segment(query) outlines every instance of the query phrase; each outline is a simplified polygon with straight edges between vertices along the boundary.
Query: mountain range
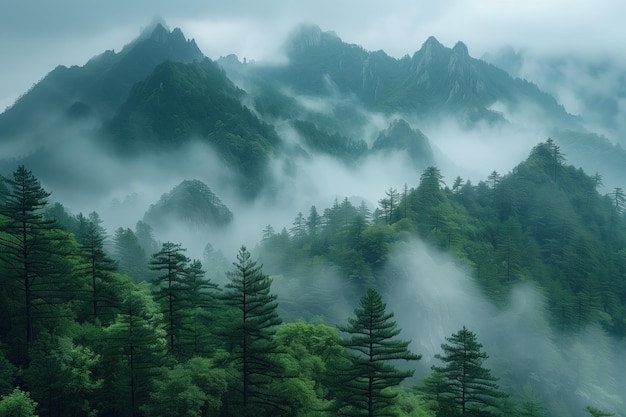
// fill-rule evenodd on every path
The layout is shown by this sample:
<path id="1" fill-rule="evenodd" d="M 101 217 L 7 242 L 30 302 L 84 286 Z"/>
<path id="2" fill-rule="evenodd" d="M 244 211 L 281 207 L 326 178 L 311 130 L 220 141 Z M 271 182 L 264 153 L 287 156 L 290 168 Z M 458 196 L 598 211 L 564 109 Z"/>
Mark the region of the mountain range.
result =
<path id="1" fill-rule="evenodd" d="M 342 323 L 360 294 L 370 288 L 380 288 L 398 314 L 398 322 L 424 357 L 420 373 L 427 375 L 451 327 L 473 326 L 492 354 L 490 363 L 521 407 L 545 404 L 547 415 L 581 416 L 587 404 L 623 410 L 623 338 L 626 333 L 626 197 L 621 189 L 626 153 L 580 116 L 569 114 L 556 98 L 531 82 L 470 55 L 462 41 L 448 48 L 431 36 L 413 54 L 398 58 L 343 42 L 336 34 L 308 24 L 297 28 L 285 42 L 286 64 L 272 65 L 226 56 L 210 60 L 179 30 L 156 23 L 118 52 L 108 51 L 77 67 L 57 67 L 0 116 L 0 199 L 4 253 L 0 265 L 10 278 L 23 252 L 12 250 L 24 235 L 8 229 L 23 219 L 14 201 L 20 188 L 10 175 L 20 163 L 33 171 L 33 183 L 53 193 L 41 216 L 46 236 L 59 236 L 43 243 L 62 275 L 51 275 L 50 287 L 67 297 L 57 329 L 64 328 L 69 342 L 83 332 L 105 364 L 119 353 L 120 363 L 100 368 L 93 376 L 107 381 L 102 390 L 93 383 L 92 397 L 108 415 L 121 415 L 107 398 L 135 398 L 120 394 L 129 381 L 113 379 L 126 357 L 127 348 L 111 349 L 91 318 L 108 298 L 120 297 L 119 310 L 101 323 L 118 329 L 132 314 L 133 293 L 153 304 L 146 312 L 153 321 L 167 315 L 153 314 L 166 299 L 149 295 L 165 281 L 140 282 L 124 302 L 131 281 L 153 281 L 159 243 L 177 253 L 182 265 L 194 261 L 180 270 L 187 283 L 202 284 L 204 275 L 220 284 L 231 267 L 225 256 L 242 247 L 238 259 L 247 262 L 247 244 L 259 260 L 278 301 L 286 322 Z M 89 230 L 106 253 L 118 260 L 110 295 L 96 296 L 95 259 L 86 269 Z M 51 391 L 39 382 L 51 356 L 44 342 L 30 367 L 13 371 L 16 386 L 24 377 L 42 405 Z M 19 343 L 2 345 L 12 356 L 25 361 L 26 353 L 18 333 L 7 320 L 0 330 Z M 22 303 L 19 286 L 8 285 L 0 295 L 7 312 Z M 196 333 L 192 338 L 212 351 L 221 330 Z M 427 397 L 401 387 L 398 401 L 413 397 L 417 416 Z M 217 304 L 185 302 L 185 311 L 209 312 Z M 218 347 L 208 368 L 227 362 Z M 318 386 L 310 380 L 284 392 L 291 393 Z M 325 399 L 334 390 L 325 388 L 310 396 Z M 230 313 L 214 316 L 230 327 Z M 91 366 L 76 368 L 75 375 L 87 375 Z M 223 327 L 212 318 L 206 320 L 207 327 Z M 304 414 L 323 407 L 299 406 Z M 309 362 L 294 354 L 293 364 Z M 83 301 L 75 303 L 70 285 Z M 538 415 L 522 407 L 517 414 Z M 115 262 L 106 261 L 103 268 L 115 269 Z M 145 394 L 144 405 L 158 397 Z M 77 319 L 65 318 L 74 308 Z"/>
<path id="2" fill-rule="evenodd" d="M 556 99 L 525 79 L 515 78 L 496 66 L 470 56 L 467 46 L 461 42 L 449 49 L 430 36 L 413 55 L 396 59 L 381 51 L 372 52 L 342 41 L 336 34 L 311 25 L 298 27 L 284 44 L 289 63 L 278 66 L 239 61 L 235 55 L 212 60 L 203 55 L 194 40 L 187 40 L 180 29 L 170 30 L 158 22 L 118 52 L 107 51 L 79 67 L 57 67 L 0 115 L 0 145 L 4 155 L 0 169 L 5 175 L 17 161 L 35 168 L 46 184 L 64 183 L 75 174 L 68 166 L 63 150 L 74 146 L 74 138 L 91 139 L 103 151 L 121 159 L 171 151 L 194 141 L 209 146 L 230 171 L 231 185 L 252 200 L 276 185 L 269 167 L 273 160 L 320 152 L 351 164 L 385 147 L 409 154 L 417 172 L 437 162 L 431 149 L 438 146 L 420 130 L 424 126 L 453 121 L 467 130 L 531 125 L 552 136 L 572 162 L 590 172 L 601 171 L 608 186 L 619 185 L 619 169 L 626 160 L 624 151 L 602 136 L 588 131 L 582 118 L 568 114 Z M 416 132 L 418 145 L 390 135 L 383 142 L 375 138 L 401 125 Z M 372 125 L 372 115 L 379 115 L 384 122 Z M 508 139 L 505 133 L 500 141 L 504 144 Z M 546 138 L 535 137 L 533 143 Z"/>

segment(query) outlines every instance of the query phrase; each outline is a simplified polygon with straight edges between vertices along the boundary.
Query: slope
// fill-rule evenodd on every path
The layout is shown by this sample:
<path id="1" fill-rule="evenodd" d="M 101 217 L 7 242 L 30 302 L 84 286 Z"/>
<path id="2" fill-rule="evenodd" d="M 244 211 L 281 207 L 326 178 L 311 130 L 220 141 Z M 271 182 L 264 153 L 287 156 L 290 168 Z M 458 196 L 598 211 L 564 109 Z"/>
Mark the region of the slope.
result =
<path id="1" fill-rule="evenodd" d="M 280 141 L 272 127 L 262 122 L 247 108 L 239 102 L 244 92 L 235 87 L 215 63 L 207 58 L 200 62 L 185 64 L 169 61 L 160 65 L 143 81 L 134 86 L 127 99 L 118 109 L 114 117 L 104 128 L 104 138 L 111 143 L 120 155 L 139 155 L 146 152 L 155 152 L 173 150 L 196 139 L 213 147 L 223 160 L 241 176 L 240 186 L 245 195 L 254 196 L 263 185 L 270 155 L 275 152 Z"/>
<path id="2" fill-rule="evenodd" d="M 17 100 L 14 105 L 0 115 L 0 143 L 4 143 L 28 140 L 35 148 L 53 142 L 51 136 L 63 137 L 59 129 L 65 129 L 68 125 L 81 120 L 91 120 L 99 123 L 110 117 L 125 98 L 134 83 L 144 78 L 159 64 L 167 60 L 182 62 L 190 62 L 204 58 L 194 40 L 186 40 L 180 29 L 175 29 L 171 32 L 158 22 L 144 31 L 142 35 L 127 45 L 118 53 L 110 50 L 93 58 L 83 66 L 58 66 Z"/>
<path id="3" fill-rule="evenodd" d="M 459 42 L 451 49 L 444 46 L 431 36 L 413 56 L 405 56 L 399 59 L 388 56 L 384 51 L 369 52 L 357 45 L 344 43 L 334 32 L 322 32 L 319 27 L 307 25 L 298 28 L 288 40 L 285 47 L 290 63 L 282 67 L 266 67 L 248 65 L 248 75 L 253 79 L 274 80 L 276 87 L 288 88 L 299 94 L 326 95 L 339 94 L 353 96 L 371 110 L 425 117 L 453 113 L 469 124 L 483 120 L 491 121 L 504 120 L 503 115 L 491 109 L 494 104 L 501 103 L 513 112 L 522 106 L 533 105 L 558 125 L 577 122 L 575 118 L 565 112 L 552 96 L 542 92 L 533 84 L 511 77 L 504 71 L 483 61 L 471 57 L 465 44 Z"/>

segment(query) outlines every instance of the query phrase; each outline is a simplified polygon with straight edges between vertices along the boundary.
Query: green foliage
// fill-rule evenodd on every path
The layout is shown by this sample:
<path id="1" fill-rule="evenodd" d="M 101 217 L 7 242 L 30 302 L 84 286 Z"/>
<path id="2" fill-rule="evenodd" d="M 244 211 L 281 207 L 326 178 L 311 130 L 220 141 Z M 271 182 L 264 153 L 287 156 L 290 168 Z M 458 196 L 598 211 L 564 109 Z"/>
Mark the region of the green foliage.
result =
<path id="1" fill-rule="evenodd" d="M 158 253 L 153 254 L 150 263 L 151 269 L 156 271 L 160 274 L 152 280 L 152 292 L 155 300 L 160 303 L 162 312 L 166 318 L 167 337 L 169 341 L 169 349 L 172 354 L 176 352 L 175 340 L 179 339 L 180 328 L 182 325 L 180 316 L 184 307 L 190 307 L 184 305 L 184 299 L 187 288 L 186 289 L 182 282 L 189 260 L 183 253 L 184 250 L 180 244 L 175 244 L 170 242 L 166 242 Z"/>
<path id="2" fill-rule="evenodd" d="M 272 391 L 279 399 L 282 405 L 282 410 L 276 411 L 277 415 L 292 416 L 330 416 L 329 408 L 331 395 L 333 390 L 327 374 L 339 362 L 343 350 L 340 344 L 340 339 L 335 329 L 321 324 L 315 325 L 302 322 L 295 322 L 281 325 L 277 329 L 275 338 L 276 342 L 281 348 L 280 360 L 283 371 L 283 377 L 276 379 L 272 382 Z"/>
<path id="3" fill-rule="evenodd" d="M 30 397 L 29 393 L 23 391 L 16 387 L 11 394 L 3 395 L 0 401 L 0 417 L 39 417 L 35 412 L 37 405 Z"/>
<path id="4" fill-rule="evenodd" d="M 334 328 L 321 324 L 314 325 L 302 322 L 295 322 L 281 325 L 277 329 L 275 339 L 277 344 L 285 349 L 281 360 L 288 362 L 285 365 L 285 373 L 290 379 L 296 378 L 311 382 L 310 389 L 314 391 L 314 396 L 318 399 L 327 400 L 333 392 L 327 376 L 342 359 L 343 349 L 341 345 L 341 339 Z M 310 404 L 308 408 L 323 408 L 321 404 Z"/>
<path id="5" fill-rule="evenodd" d="M 216 345 L 209 340 L 209 310 L 216 310 L 215 299 L 211 293 L 218 286 L 204 279 L 205 272 L 200 261 L 196 260 L 192 261 L 184 255 L 185 249 L 179 244 L 165 242 L 160 251 L 152 255 L 150 263 L 151 269 L 160 273 L 152 280 L 152 293 L 154 298 L 159 304 L 165 321 L 170 353 L 180 358 L 187 358 L 209 350 L 211 345 Z"/>
<path id="6" fill-rule="evenodd" d="M 5 356 L 1 344 L 0 347 L 0 395 L 8 394 L 12 391 L 17 369 Z"/>
<path id="7" fill-rule="evenodd" d="M 182 416 L 199 417 L 217 416 L 222 404 L 222 396 L 225 392 L 227 387 L 225 371 L 216 368 L 210 360 L 196 357 L 165 371 L 154 384 L 154 389 L 150 394 L 150 402 L 140 408 L 147 415 L 157 417 Z"/>
<path id="8" fill-rule="evenodd" d="M 164 226 L 173 221 L 180 221 L 187 225 L 191 230 L 202 229 L 213 226 L 223 226 L 229 224 L 233 218 L 232 212 L 220 200 L 207 185 L 198 180 L 185 180 L 175 187 L 169 192 L 163 195 L 157 203 L 150 206 L 144 217 L 147 223 Z"/>
<path id="9" fill-rule="evenodd" d="M 39 411 L 45 415 L 60 415 L 87 416 L 92 409 L 88 400 L 96 390 L 102 386 L 102 380 L 94 377 L 93 373 L 100 361 L 100 356 L 94 352 L 88 347 L 74 344 L 67 336 L 62 338 L 47 334 L 35 342 L 30 352 L 31 360 L 28 368 L 24 373 L 24 378 L 30 388 L 32 396 L 39 403 Z"/>
<path id="10" fill-rule="evenodd" d="M 229 281 L 225 286 L 221 298 L 225 306 L 230 309 L 222 334 L 228 351 L 231 355 L 230 360 L 238 370 L 237 383 L 231 396 L 234 400 L 230 405 L 247 415 L 254 412 L 270 413 L 280 405 L 269 389 L 268 384 L 274 378 L 280 378 L 280 367 L 275 357 L 279 349 L 273 338 L 276 326 L 282 322 L 277 313 L 276 295 L 271 293 L 271 280 L 262 271 L 262 267 L 252 261 L 250 252 L 242 245 L 237 255 L 237 262 L 233 263 L 235 270 L 227 273 Z"/>
<path id="11" fill-rule="evenodd" d="M 273 128 L 260 121 L 251 111 L 239 102 L 243 92 L 236 88 L 217 64 L 208 59 L 187 64 L 168 61 L 157 66 L 149 77 L 135 85 L 106 129 L 113 138 L 119 151 L 125 154 L 152 151 L 172 150 L 197 138 L 214 148 L 223 160 L 240 175 L 239 183 L 245 197 L 255 197 L 264 184 L 269 156 L 275 151 L 280 141 Z"/>
<path id="12" fill-rule="evenodd" d="M 371 288 L 361 299 L 359 307 L 355 311 L 355 318 L 348 318 L 348 325 L 338 328 L 350 336 L 341 342 L 348 352 L 346 366 L 340 366 L 337 370 L 337 385 L 335 389 L 336 407 L 340 415 L 359 416 L 379 416 L 394 415 L 390 411 L 397 393 L 393 393 L 390 389 L 400 384 L 404 379 L 413 375 L 413 370 L 401 370 L 390 364 L 389 361 L 406 360 L 419 360 L 422 356 L 411 353 L 408 349 L 409 342 L 396 339 L 400 332 L 393 318 L 393 313 L 387 313 L 381 295 Z"/>
<path id="13" fill-rule="evenodd" d="M 594 417 L 606 417 L 613 416 L 616 414 L 614 413 L 606 412 L 591 406 L 585 406 L 585 411 L 590 414 Z"/>
<path id="14" fill-rule="evenodd" d="M 76 280 L 76 275 L 72 273 L 72 267 L 77 258 L 77 249 L 71 237 L 57 228 L 56 223 L 45 219 L 42 213 L 50 193 L 44 190 L 35 176 L 23 166 L 19 166 L 13 174 L 12 178 L 3 180 L 12 187 L 4 204 L 0 205 L 0 266 L 2 270 L 2 290 L 0 290 L 0 300 L 4 299 L 2 314 L 11 325 L 0 326 L 0 335 L 13 346 L 12 353 L 17 356 L 17 363 L 24 366 L 27 362 L 28 350 L 36 338 L 38 332 L 44 329 L 52 330 L 67 318 L 72 319 L 70 298 L 76 304 L 80 303 L 79 293 L 80 285 Z"/>
<path id="15" fill-rule="evenodd" d="M 314 151 L 331 155 L 347 162 L 353 162 L 359 159 L 365 155 L 368 149 L 367 144 L 362 140 L 353 140 L 342 136 L 338 133 L 330 134 L 321 130 L 313 123 L 300 120 L 295 120 L 291 122 L 295 129 L 304 140 L 305 145 Z"/>
<path id="16" fill-rule="evenodd" d="M 104 388 L 111 395 L 110 399 L 111 403 L 106 405 L 114 412 L 120 414 L 133 414 L 143 405 L 147 403 L 155 382 L 161 374 L 162 367 L 165 361 L 167 343 L 165 338 L 166 334 L 163 328 L 163 318 L 156 303 L 152 298 L 147 288 L 128 284 L 120 313 L 112 324 L 105 328 L 103 337 L 107 342 L 101 346 L 102 354 L 106 359 L 104 364 L 105 372 L 109 376 L 105 382 Z"/>
<path id="17" fill-rule="evenodd" d="M 443 366 L 432 366 L 436 376 L 431 379 L 426 388 L 431 399 L 436 398 L 435 410 L 439 413 L 453 412 L 463 416 L 490 414 L 496 412 L 501 407 L 500 400 L 508 396 L 501 392 L 496 382 L 498 378 L 492 376 L 488 368 L 483 367 L 483 361 L 489 357 L 482 349 L 482 345 L 477 341 L 476 335 L 464 326 L 461 330 L 446 339 L 450 344 L 441 344 L 443 354 L 438 354 L 434 357 L 443 362 Z M 440 374 L 443 380 L 442 386 L 437 383 Z"/>
<path id="18" fill-rule="evenodd" d="M 71 216 L 60 205 L 46 206 L 47 193 L 27 169 L 17 170 L 0 206 L 0 270 L 4 285 L 0 286 L 0 341 L 0 394 L 9 394 L 17 384 L 29 391 L 43 417 L 58 415 L 167 415 L 186 409 L 190 415 L 221 415 L 332 416 L 334 404 L 349 404 L 348 389 L 367 379 L 342 380 L 335 371 L 344 369 L 343 377 L 379 370 L 365 361 L 363 334 L 355 333 L 355 344 L 346 343 L 353 354 L 344 354 L 334 329 L 301 322 L 281 325 L 273 284 L 281 297 L 281 313 L 286 320 L 304 319 L 314 324 L 341 317 L 343 307 L 369 287 L 380 291 L 394 287 L 402 272 L 385 266 L 392 249 L 418 236 L 429 244 L 457 255 L 460 263 L 468 264 L 484 292 L 497 303 L 505 303 L 510 289 L 519 282 L 532 281 L 543 291 L 554 329 L 567 333 L 597 323 L 617 335 L 626 335 L 624 295 L 626 278 L 626 235 L 619 191 L 605 197 L 596 190 L 601 179 L 567 165 L 557 145 L 549 140 L 534 147 L 528 158 L 506 175 L 496 173 L 475 185 L 457 178 L 449 190 L 436 166 L 425 169 L 417 188 L 387 188 L 373 217 L 368 206 L 337 198 L 333 205 L 323 210 L 311 207 L 307 216 L 298 212 L 290 230 L 266 227 L 259 247 L 266 270 L 276 275 L 270 280 L 243 247 L 223 294 L 217 299 L 217 286 L 207 280 L 201 263 L 183 257 L 178 264 L 159 259 L 160 276 L 148 271 L 144 253 L 155 244 L 150 227 L 142 222 L 135 231 L 118 228 L 114 237 L 120 269 L 138 281 L 153 279 L 152 285 L 134 285 L 130 278 L 113 270 L 114 265 L 103 251 L 105 233 L 97 214 Z M 571 413 L 563 401 L 547 398 L 548 392 L 523 393 L 519 402 L 503 398 L 495 380 L 483 365 L 486 355 L 468 330 L 450 337 L 435 373 L 424 380 L 418 395 L 393 386 L 377 390 L 389 415 L 462 414 L 463 401 L 455 400 L 463 384 L 453 377 L 458 368 L 457 343 L 467 342 L 475 383 L 469 387 L 483 389 L 478 403 L 465 402 L 467 415 L 475 411 L 536 416 Z M 550 391 L 555 384 L 546 369 L 529 376 L 508 375 L 507 379 L 522 379 Z M 223 255 L 207 244 L 210 277 L 225 269 Z M 26 284 L 30 284 L 32 339 L 27 342 Z M 364 325 L 359 314 L 344 329 Z M 384 324 L 389 317 L 369 303 Z M 359 414 L 355 405 L 341 408 L 349 414 Z M 18 178 L 29 179 L 24 187 L 11 183 Z M 63 221 L 65 232 L 50 219 Z M 583 383 L 595 385 L 592 375 Z M 409 371 L 400 370 L 396 382 Z M 524 361 L 528 368 L 537 361 Z"/>
<path id="19" fill-rule="evenodd" d="M 420 167 L 431 165 L 434 161 L 434 156 L 427 137 L 418 129 L 414 130 L 404 119 L 398 119 L 393 121 L 387 129 L 379 134 L 372 146 L 372 150 L 377 151 L 404 151 L 410 158 L 413 163 Z"/>
<path id="20" fill-rule="evenodd" d="M 137 282 L 143 281 L 149 278 L 146 255 L 144 248 L 140 244 L 136 234 L 129 228 L 120 228 L 116 229 L 113 238 L 115 250 L 114 256 L 118 263 L 118 270 L 122 273 L 129 275 Z"/>
<path id="21" fill-rule="evenodd" d="M 104 251 L 104 241 L 106 232 L 102 225 L 102 221 L 96 212 L 92 212 L 87 219 L 81 213 L 76 217 L 77 223 L 77 229 L 76 236 L 82 250 L 82 255 L 85 261 L 84 267 L 81 271 L 85 278 L 89 281 L 91 293 L 91 314 L 94 320 L 99 320 L 105 323 L 109 323 L 113 320 L 113 316 L 120 302 L 120 297 L 114 291 L 112 274 L 117 268 L 116 264 Z"/>

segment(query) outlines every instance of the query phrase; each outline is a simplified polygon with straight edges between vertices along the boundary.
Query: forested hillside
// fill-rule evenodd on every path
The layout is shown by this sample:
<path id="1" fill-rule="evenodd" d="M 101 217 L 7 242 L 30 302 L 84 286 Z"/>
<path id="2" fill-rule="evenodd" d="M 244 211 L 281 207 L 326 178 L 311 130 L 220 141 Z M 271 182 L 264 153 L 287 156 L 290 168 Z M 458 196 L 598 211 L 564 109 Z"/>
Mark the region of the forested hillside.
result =
<path id="1" fill-rule="evenodd" d="M 295 29 L 284 47 L 286 63 L 266 65 L 232 56 L 211 60 L 180 32 L 156 23 L 116 53 L 110 50 L 81 66 L 57 67 L 0 116 L 0 417 L 416 416 L 624 416 L 626 313 L 626 195 L 622 189 L 624 150 L 597 134 L 536 86 L 471 56 L 463 42 L 449 49 L 430 36 L 413 55 L 395 58 L 351 44 L 313 25 Z"/>
<path id="2" fill-rule="evenodd" d="M 139 222 L 136 231 L 119 228 L 110 247 L 98 214 L 72 216 L 46 202 L 49 196 L 29 170 L 21 166 L 3 182 L 0 267 L 4 281 L 0 294 L 3 385 L 0 415 L 12 415 L 8 407 L 35 407 L 39 416 L 136 415 L 360 415 L 363 406 L 400 415 L 469 415 L 473 410 L 526 416 L 528 407 L 559 415 L 583 415 L 584 404 L 618 411 L 623 401 L 611 395 L 611 384 L 603 388 L 608 394 L 594 399 L 575 395 L 575 401 L 560 403 L 553 388 L 541 376 L 525 391 L 515 382 L 528 381 L 528 375 L 508 375 L 502 388 L 482 362 L 488 357 L 474 332 L 465 328 L 443 340 L 439 363 L 425 380 L 397 385 L 413 374 L 409 360 L 420 359 L 393 320 L 393 307 L 382 300 L 402 278 L 401 271 L 385 268 L 392 249 L 417 237 L 451 254 L 471 268 L 472 274 L 489 299 L 502 306 L 512 288 L 520 282 L 532 282 L 546 294 L 553 329 L 568 334 L 596 324 L 620 338 L 624 336 L 625 198 L 621 189 L 600 195 L 601 175 L 590 176 L 568 164 L 553 141 L 549 140 L 534 147 L 527 158 L 508 174 L 495 173 L 475 185 L 457 178 L 447 187 L 437 167 L 426 168 L 417 186 L 386 190 L 373 213 L 364 203 L 356 207 L 346 198 L 325 209 L 311 207 L 306 216 L 298 212 L 291 230 L 274 231 L 270 224 L 263 230 L 258 252 L 262 265 L 243 245 L 224 278 L 214 274 L 222 267 L 208 251 L 204 260 L 189 259 L 180 243 L 156 243 L 149 225 Z M 313 280 L 324 271 L 337 271 L 334 286 L 354 309 L 354 316 L 337 317 L 337 295 Z M 473 372 L 460 388 L 456 383 L 457 349 L 470 349 Z M 470 393 L 489 401 L 458 400 Z M 272 286 L 278 284 L 279 298 Z"/>

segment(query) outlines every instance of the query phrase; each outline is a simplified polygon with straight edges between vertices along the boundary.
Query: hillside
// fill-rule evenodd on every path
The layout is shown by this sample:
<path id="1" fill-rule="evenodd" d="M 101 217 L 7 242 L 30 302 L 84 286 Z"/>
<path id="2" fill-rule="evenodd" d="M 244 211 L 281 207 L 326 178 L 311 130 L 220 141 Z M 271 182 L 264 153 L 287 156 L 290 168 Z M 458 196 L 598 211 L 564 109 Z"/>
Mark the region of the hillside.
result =
<path id="1" fill-rule="evenodd" d="M 56 415 L 62 404 L 76 404 L 54 380 L 40 386 L 41 368 L 54 366 L 55 373 L 82 370 L 94 380 L 72 379 L 92 407 L 109 416 L 138 406 L 130 401 L 108 402 L 109 392 L 131 393 L 144 411 L 158 401 L 143 386 L 159 387 L 164 374 L 185 391 L 239 367 L 232 344 L 238 330 L 231 327 L 237 315 L 228 300 L 251 300 L 250 317 L 257 318 L 255 311 L 274 311 L 266 340 L 281 341 L 280 372 L 272 371 L 271 383 L 302 385 L 293 392 L 306 393 L 309 400 L 292 405 L 285 415 L 340 404 L 331 371 L 344 344 L 338 332 L 327 325 L 345 322 L 348 308 L 365 292 L 373 288 L 389 300 L 419 353 L 432 360 L 434 352 L 428 349 L 459 320 L 478 331 L 492 357 L 489 365 L 500 378 L 500 386 L 512 398 L 491 406 L 510 411 L 531 401 L 554 415 L 582 415 L 581 409 L 590 403 L 618 411 L 623 406 L 620 363 L 609 360 L 619 352 L 603 331 L 621 338 L 625 333 L 624 248 L 626 244 L 625 196 L 620 191 L 604 196 L 597 192 L 600 180 L 568 164 L 553 141 L 536 144 L 527 158 L 506 175 L 495 172 L 476 186 L 457 177 L 451 187 L 444 186 L 438 168 L 426 168 L 416 186 L 386 190 L 373 213 L 365 204 L 355 206 L 347 197 L 318 212 L 313 205 L 306 216 L 298 212 L 289 231 L 275 232 L 270 224 L 264 228 L 257 255 L 263 264 L 254 264 L 243 246 L 223 288 L 204 277 L 202 262 L 185 257 L 183 244 L 166 242 L 150 256 L 144 252 L 145 243 L 155 246 L 150 225 L 139 221 L 136 230 L 117 228 L 111 252 L 105 250 L 103 229 L 98 214 L 70 216 L 60 206 L 28 217 L 27 243 L 19 243 L 20 217 L 16 209 L 22 187 L 39 197 L 30 204 L 43 207 L 49 195 L 23 166 L 6 182 L 1 209 L 0 269 L 15 279 L 0 291 L 2 313 L 11 320 L 0 325 L 4 385 L 0 384 L 0 392 L 7 393 L 18 383 L 40 402 L 42 415 Z M 228 213 L 203 183 L 187 180 L 162 197 L 145 221 L 157 221 L 157 214 L 183 216 L 194 222 L 213 218 L 212 204 L 228 217 Z M 429 392 L 398 387 L 401 394 L 394 406 L 409 400 L 414 413 L 428 413 L 440 408 L 439 403 L 422 403 Z M 226 298 L 238 279 L 265 277 L 260 291 Z M 237 379 L 225 381 L 214 395 L 226 404 L 238 404 Z M 28 245 L 29 253 L 23 263 L 37 275 L 18 275 L 19 245 Z M 220 256 L 209 244 L 204 251 L 208 269 L 216 268 Z M 315 372 L 290 373 L 293 366 L 306 366 L 313 360 Z M 183 379 L 202 360 L 197 382 Z M 70 234 L 53 221 L 57 217 L 72 228 Z M 44 395 L 53 386 L 59 402 Z M 38 285 L 24 289 L 19 283 L 27 279 Z M 35 299 L 15 296 L 27 290 Z M 314 385 L 326 387 L 321 393 L 307 387 Z M 584 374 L 571 371 L 572 360 Z M 536 392 L 531 399 L 525 393 L 530 386 Z M 128 384 L 128 377 L 142 382 L 138 385 Z M 449 317 L 457 308 L 462 317 Z M 271 284 L 277 293 L 268 297 Z M 85 356 L 84 363 L 71 358 Z M 561 392 L 565 383 L 572 391 Z M 420 375 L 429 375 L 423 366 Z"/>
<path id="2" fill-rule="evenodd" d="M 85 65 L 68 67 L 60 66 L 51 71 L 48 75 L 20 97 L 15 104 L 0 114 L 0 144 L 18 140 L 33 142 L 33 146 L 44 146 L 52 142 L 55 136 L 62 137 L 63 133 L 54 131 L 66 129 L 68 125 L 83 120 L 99 122 L 110 117 L 126 97 L 134 83 L 143 79 L 152 72 L 155 66 L 167 60 L 182 62 L 190 62 L 203 59 L 203 55 L 193 40 L 187 40 L 179 29 L 170 31 L 159 23 L 145 29 L 141 36 L 131 42 L 118 52 L 110 50 L 89 60 Z"/>

